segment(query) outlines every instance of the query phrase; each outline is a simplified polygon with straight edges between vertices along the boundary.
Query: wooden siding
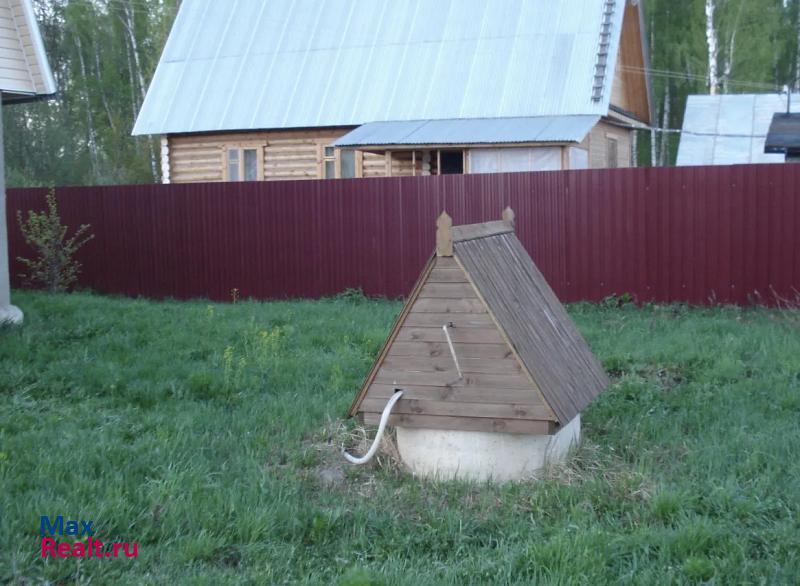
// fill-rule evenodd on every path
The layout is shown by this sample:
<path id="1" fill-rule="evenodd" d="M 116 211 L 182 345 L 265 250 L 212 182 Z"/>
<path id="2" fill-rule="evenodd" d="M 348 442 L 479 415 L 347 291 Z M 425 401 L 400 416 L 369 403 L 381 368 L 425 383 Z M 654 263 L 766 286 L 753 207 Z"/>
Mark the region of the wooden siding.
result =
<path id="1" fill-rule="evenodd" d="M 173 135 L 169 137 L 168 149 L 170 165 L 170 180 L 174 183 L 187 183 L 223 181 L 227 148 L 241 145 L 246 146 L 259 145 L 262 149 L 264 176 L 266 181 L 287 180 L 320 179 L 323 173 L 323 149 L 348 132 L 348 129 L 319 129 L 302 131 L 273 131 L 238 133 L 183 135 Z"/>
<path id="2" fill-rule="evenodd" d="M 490 418 L 476 418 L 399 414 L 389 417 L 389 425 L 411 428 L 424 428 L 428 429 L 507 433 L 516 434 L 551 435 L 556 432 L 555 422 L 540 420 L 521 420 Z M 364 413 L 363 418 L 364 423 L 371 425 L 379 425 L 380 415 L 372 413 Z"/>
<path id="3" fill-rule="evenodd" d="M 20 33 L 20 39 L 28 66 L 29 66 L 32 80 L 37 91 L 45 91 L 45 84 L 35 51 L 33 38 L 20 0 L 11 0 L 15 17 Z"/>
<path id="4" fill-rule="evenodd" d="M 379 415 L 396 388 L 401 387 L 406 393 L 394 409 L 395 422 L 410 427 L 423 427 L 431 423 L 431 418 L 446 418 L 442 428 L 467 430 L 500 428 L 521 433 L 532 426 L 513 422 L 552 421 L 556 418 L 525 371 L 461 266 L 452 258 L 436 258 L 425 272 L 396 325 L 354 405 L 367 422 Z M 454 362 L 442 327 L 450 323 L 450 334 L 462 373 L 460 378 Z M 468 421 L 476 418 L 486 420 L 476 424 Z"/>
<path id="5" fill-rule="evenodd" d="M 615 70 L 615 74 L 612 86 L 611 104 L 627 112 L 630 112 L 631 102 L 628 92 L 628 87 L 627 82 L 628 76 L 623 74 L 622 66 L 623 64 L 621 53 L 619 54 Z"/>
<path id="6" fill-rule="evenodd" d="M 640 6 L 635 6 L 629 3 L 626 7 L 618 59 L 612 93 L 611 104 L 631 114 L 644 123 L 650 123 L 650 108 L 647 78 L 643 72 L 646 66 L 640 17 Z"/>
<path id="7" fill-rule="evenodd" d="M 364 152 L 363 154 L 362 173 L 362 177 L 369 178 L 386 177 L 386 158 L 384 154 L 380 154 L 369 152 Z"/>
<path id="8" fill-rule="evenodd" d="M 168 153 L 168 161 L 162 161 L 169 169 L 169 176 L 172 183 L 218 182 L 225 180 L 226 147 L 259 145 L 263 150 L 264 179 L 268 181 L 285 180 L 322 179 L 324 171 L 324 148 L 349 131 L 348 129 L 319 129 L 296 131 L 273 131 L 238 133 L 183 135 L 171 135 L 163 152 Z M 418 176 L 431 173 L 433 160 L 425 164 L 423 151 L 416 151 L 416 157 L 409 151 L 397 151 L 386 153 L 356 151 L 356 176 L 365 178 Z"/>
<path id="9" fill-rule="evenodd" d="M 33 77 L 33 69 L 30 64 L 35 62 L 32 43 L 21 4 L 13 0 L 0 0 L 0 90 L 4 91 L 35 92 L 37 86 Z M 41 85 L 41 74 L 38 79 Z"/>
<path id="10" fill-rule="evenodd" d="M 633 131 L 601 120 L 592 130 L 589 135 L 580 146 L 589 150 L 589 167 L 593 169 L 608 168 L 608 150 L 609 138 L 615 138 L 618 143 L 618 168 L 632 167 L 632 153 Z"/>
<path id="11" fill-rule="evenodd" d="M 255 146 L 262 150 L 264 181 L 322 179 L 324 172 L 324 149 L 350 130 L 341 129 L 322 129 L 181 135 L 170 135 L 162 146 L 162 168 L 169 171 L 168 178 L 171 183 L 221 182 L 226 180 L 226 149 L 233 147 L 251 148 Z M 424 150 L 416 150 L 416 156 L 409 150 L 386 153 L 356 151 L 356 177 L 374 178 L 385 177 L 405 177 L 436 174 L 436 151 L 432 150 L 426 163 Z M 607 159 L 607 134 L 617 136 L 619 143 L 619 167 L 631 166 L 631 131 L 602 122 L 591 131 L 582 146 L 589 150 L 589 167 L 605 168 Z M 509 145 L 501 148 L 514 148 L 519 145 Z"/>

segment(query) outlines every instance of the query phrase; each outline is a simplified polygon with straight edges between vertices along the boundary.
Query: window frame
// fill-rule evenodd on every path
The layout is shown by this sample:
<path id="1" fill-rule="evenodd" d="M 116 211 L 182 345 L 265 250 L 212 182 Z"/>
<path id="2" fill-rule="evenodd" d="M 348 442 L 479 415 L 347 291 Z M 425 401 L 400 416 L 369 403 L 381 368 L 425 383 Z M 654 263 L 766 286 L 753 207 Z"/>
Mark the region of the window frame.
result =
<path id="1" fill-rule="evenodd" d="M 338 179 L 340 174 L 339 169 L 339 158 L 338 149 L 332 145 L 321 144 L 321 179 L 325 180 L 334 179 Z M 327 171 L 328 163 L 333 163 L 333 177 L 329 177 Z M 328 149 L 332 149 L 332 155 L 327 154 Z"/>
<path id="2" fill-rule="evenodd" d="M 338 179 L 348 179 L 359 178 L 358 166 L 359 168 L 358 159 L 358 151 L 355 149 L 349 149 L 335 148 L 336 158 L 336 164 L 335 162 L 336 175 Z M 352 153 L 353 161 L 353 176 L 348 178 L 343 177 L 343 165 L 344 161 L 342 156 L 345 151 Z"/>
<path id="3" fill-rule="evenodd" d="M 620 136 L 616 134 L 608 133 L 605 135 L 606 141 L 606 159 L 605 163 L 607 168 L 613 169 L 621 167 L 620 160 Z M 611 163 L 611 145 L 614 144 L 615 160 L 613 166 Z"/>
<path id="4" fill-rule="evenodd" d="M 248 182 L 245 178 L 245 160 L 244 151 L 251 150 L 255 150 L 257 159 L 257 179 L 254 181 L 264 181 L 265 177 L 264 161 L 266 142 L 236 142 L 234 143 L 226 143 L 223 147 L 223 178 L 224 182 Z M 238 151 L 239 160 L 238 165 L 240 179 L 236 181 L 230 178 L 230 151 Z"/>
<path id="5" fill-rule="evenodd" d="M 319 168 L 319 179 L 325 180 L 332 179 L 343 179 L 342 174 L 342 151 L 352 151 L 354 162 L 354 173 L 353 178 L 363 178 L 363 151 L 355 148 L 345 148 L 333 146 L 332 144 L 320 144 L 318 164 Z M 327 176 L 327 163 L 333 163 L 334 172 L 334 176 L 330 177 Z M 327 149 L 333 149 L 333 154 L 329 155 L 325 154 Z"/>

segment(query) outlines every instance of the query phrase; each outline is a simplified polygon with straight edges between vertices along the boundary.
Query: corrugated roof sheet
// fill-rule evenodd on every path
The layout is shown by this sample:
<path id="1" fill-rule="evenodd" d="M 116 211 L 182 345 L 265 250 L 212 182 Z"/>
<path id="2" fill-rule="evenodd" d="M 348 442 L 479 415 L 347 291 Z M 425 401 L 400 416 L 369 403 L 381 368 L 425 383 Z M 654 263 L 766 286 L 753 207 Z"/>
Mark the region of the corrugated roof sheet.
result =
<path id="1" fill-rule="evenodd" d="M 784 155 L 764 154 L 766 138 L 772 118 L 776 112 L 786 112 L 787 96 L 777 94 L 691 95 L 687 103 L 677 161 L 680 166 L 745 164 L 758 163 L 784 163 Z M 794 95 L 792 99 L 792 112 L 800 112 L 800 96 Z"/>
<path id="2" fill-rule="evenodd" d="M 346 147 L 392 145 L 422 145 L 522 143 L 581 142 L 601 118 L 598 116 L 561 116 L 522 118 L 512 118 L 378 122 L 363 125 L 336 141 L 335 146 Z"/>
<path id="3" fill-rule="evenodd" d="M 359 126 L 368 122 L 575 115 L 606 115 L 609 106 L 610 84 L 601 101 L 591 100 L 604 8 L 602 0 L 439 0 L 430 3 L 423 0 L 232 0 L 184 0 L 135 126 L 133 134 L 156 134 L 258 129 L 333 126 Z M 609 64 L 616 64 L 625 0 L 620 0 L 613 16 Z M 607 68 L 606 83 L 613 83 L 614 67 Z"/>

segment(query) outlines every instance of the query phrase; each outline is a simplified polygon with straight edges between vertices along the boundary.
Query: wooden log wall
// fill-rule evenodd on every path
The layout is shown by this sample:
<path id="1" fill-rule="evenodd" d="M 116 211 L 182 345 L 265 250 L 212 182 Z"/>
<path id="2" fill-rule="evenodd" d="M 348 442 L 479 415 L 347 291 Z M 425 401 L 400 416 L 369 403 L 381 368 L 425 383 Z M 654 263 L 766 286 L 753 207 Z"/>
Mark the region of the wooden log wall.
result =
<path id="1" fill-rule="evenodd" d="M 171 183 L 193 183 L 223 181 L 227 147 L 237 146 L 261 148 L 264 159 L 264 179 L 268 181 L 321 179 L 323 174 L 323 149 L 348 132 L 348 129 L 323 129 L 310 131 L 276 131 L 190 135 L 174 135 L 169 137 L 170 169 Z"/>

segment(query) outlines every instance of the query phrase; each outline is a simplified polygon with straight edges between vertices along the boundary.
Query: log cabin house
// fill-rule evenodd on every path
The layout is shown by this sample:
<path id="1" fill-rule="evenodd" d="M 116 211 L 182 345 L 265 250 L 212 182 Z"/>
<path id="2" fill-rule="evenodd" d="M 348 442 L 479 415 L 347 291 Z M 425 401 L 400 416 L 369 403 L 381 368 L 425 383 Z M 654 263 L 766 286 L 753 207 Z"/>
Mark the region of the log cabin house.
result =
<path id="1" fill-rule="evenodd" d="M 641 0 L 444 0 L 435 2 L 378 0 L 185 0 L 182 4 L 134 128 L 134 135 L 161 135 L 163 182 L 257 181 L 431 175 L 632 166 L 636 129 L 647 126 L 652 116 Z"/>

